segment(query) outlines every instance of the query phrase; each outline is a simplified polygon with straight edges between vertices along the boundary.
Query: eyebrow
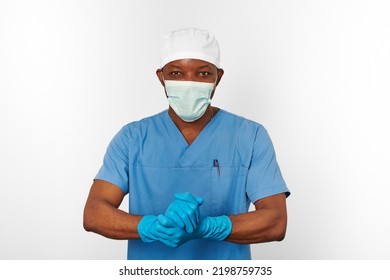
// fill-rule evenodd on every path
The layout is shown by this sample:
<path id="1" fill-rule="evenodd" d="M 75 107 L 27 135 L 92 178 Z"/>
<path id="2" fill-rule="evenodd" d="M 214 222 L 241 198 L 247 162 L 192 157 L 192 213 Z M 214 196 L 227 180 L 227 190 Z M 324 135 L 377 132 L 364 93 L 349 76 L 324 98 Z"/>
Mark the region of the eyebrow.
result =
<path id="1" fill-rule="evenodd" d="M 214 68 L 210 65 L 205 65 L 198 67 L 198 69 L 207 68 L 211 68 L 209 69 Z"/>
<path id="2" fill-rule="evenodd" d="M 172 64 L 168 66 L 170 67 L 168 68 L 178 68 L 180 69 L 183 68 L 179 65 Z"/>

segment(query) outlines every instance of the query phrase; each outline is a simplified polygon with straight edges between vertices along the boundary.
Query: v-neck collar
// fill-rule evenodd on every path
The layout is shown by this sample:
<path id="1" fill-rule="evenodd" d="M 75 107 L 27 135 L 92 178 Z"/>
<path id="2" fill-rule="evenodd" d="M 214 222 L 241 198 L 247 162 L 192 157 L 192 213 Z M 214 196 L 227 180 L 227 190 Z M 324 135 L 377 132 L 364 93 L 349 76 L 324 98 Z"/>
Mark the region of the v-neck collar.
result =
<path id="1" fill-rule="evenodd" d="M 179 145 L 184 148 L 184 152 L 180 157 L 178 163 L 181 166 L 192 166 L 196 161 L 198 157 L 204 149 L 208 146 L 207 141 L 211 141 L 210 137 L 210 133 L 214 130 L 215 126 L 219 123 L 220 116 L 222 112 L 221 108 L 218 113 L 210 120 L 200 132 L 199 134 L 191 144 L 188 144 L 183 135 L 171 118 L 168 113 L 168 110 L 166 110 L 165 115 L 169 128 L 171 135 L 174 139 L 174 143 L 180 143 Z"/>

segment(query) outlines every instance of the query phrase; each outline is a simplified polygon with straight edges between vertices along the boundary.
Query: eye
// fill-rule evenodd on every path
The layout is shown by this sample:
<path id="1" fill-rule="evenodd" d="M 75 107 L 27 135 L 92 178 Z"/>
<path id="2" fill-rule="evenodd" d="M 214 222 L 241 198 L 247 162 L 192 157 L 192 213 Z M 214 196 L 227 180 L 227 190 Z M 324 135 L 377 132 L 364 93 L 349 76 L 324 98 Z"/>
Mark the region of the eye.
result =
<path id="1" fill-rule="evenodd" d="M 168 74 L 171 74 L 169 75 L 173 77 L 177 77 L 181 76 L 181 72 L 177 71 L 173 71 Z"/>
<path id="2" fill-rule="evenodd" d="M 207 77 L 213 74 L 211 72 L 203 71 L 201 72 L 199 72 L 199 76 L 202 77 Z"/>

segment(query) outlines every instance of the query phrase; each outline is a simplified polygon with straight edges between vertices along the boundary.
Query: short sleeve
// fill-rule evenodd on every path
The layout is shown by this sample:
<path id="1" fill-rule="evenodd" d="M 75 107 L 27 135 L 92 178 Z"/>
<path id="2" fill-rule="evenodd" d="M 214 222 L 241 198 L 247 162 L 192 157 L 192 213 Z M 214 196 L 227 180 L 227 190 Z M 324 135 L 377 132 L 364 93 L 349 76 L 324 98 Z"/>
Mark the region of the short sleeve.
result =
<path id="1" fill-rule="evenodd" d="M 255 136 L 252 156 L 248 172 L 247 183 L 247 194 L 249 198 L 253 203 L 262 198 L 281 193 L 285 193 L 287 198 L 290 194 L 290 193 L 283 178 L 277 162 L 273 145 L 267 131 L 261 125 L 257 131 Z"/>
<path id="2" fill-rule="evenodd" d="M 121 189 L 124 193 L 128 193 L 129 189 L 129 133 L 127 127 L 125 126 L 117 133 L 111 141 L 107 149 L 104 157 L 103 164 L 95 178 L 96 179 L 107 181 L 115 185 Z"/>

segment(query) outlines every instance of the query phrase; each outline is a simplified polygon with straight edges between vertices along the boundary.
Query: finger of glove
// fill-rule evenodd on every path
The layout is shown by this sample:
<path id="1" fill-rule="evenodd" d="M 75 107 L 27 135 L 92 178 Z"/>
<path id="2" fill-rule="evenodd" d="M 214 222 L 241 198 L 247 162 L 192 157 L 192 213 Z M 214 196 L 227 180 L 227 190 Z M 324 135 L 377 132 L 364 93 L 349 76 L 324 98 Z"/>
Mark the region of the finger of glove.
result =
<path id="1" fill-rule="evenodd" d="M 172 242 L 168 240 L 158 240 L 167 246 L 174 248 L 176 248 L 180 245 L 179 244 Z"/>
<path id="2" fill-rule="evenodd" d="M 191 217 L 192 225 L 195 230 L 200 220 L 200 216 L 199 205 L 196 205 L 192 203 L 184 202 L 180 204 L 180 205 L 183 211 L 190 217 Z"/>
<path id="3" fill-rule="evenodd" d="M 189 235 L 186 231 L 182 229 L 177 227 L 173 228 L 169 228 L 165 227 L 160 224 L 156 227 L 156 240 L 157 240 L 170 247 L 177 247 L 182 244 L 189 239 Z"/>
<path id="4" fill-rule="evenodd" d="M 162 226 L 170 228 L 174 228 L 177 227 L 177 224 L 170 218 L 163 214 L 160 214 L 158 217 L 158 221 Z"/>
<path id="5" fill-rule="evenodd" d="M 167 246 L 175 248 L 176 247 L 178 247 L 178 244 L 172 241 L 171 238 L 160 237 L 158 240 L 159 241 Z"/>
<path id="6" fill-rule="evenodd" d="M 185 213 L 194 217 L 194 226 L 196 229 L 196 225 L 199 223 L 200 217 L 200 215 L 199 204 L 195 204 L 191 202 L 187 202 L 178 200 L 178 203 Z M 203 201 L 203 199 L 201 198 L 199 199 Z M 190 214 L 191 211 L 193 211 L 194 212 Z"/>
<path id="7" fill-rule="evenodd" d="M 193 203 L 189 203 L 185 202 L 187 203 L 180 204 L 181 207 L 186 216 L 188 217 L 186 221 L 185 220 L 186 226 L 186 230 L 188 233 L 192 233 L 198 226 L 198 225 L 200 218 L 199 207 L 197 204 L 196 207 Z"/>
<path id="8" fill-rule="evenodd" d="M 201 198 L 200 197 L 201 201 L 202 199 L 201 204 L 198 203 L 200 203 L 197 198 L 194 197 L 191 193 L 187 192 L 185 193 L 176 193 L 174 196 L 176 199 L 188 202 L 193 203 L 196 205 L 200 205 L 203 203 L 203 199 Z"/>
<path id="9" fill-rule="evenodd" d="M 185 241 L 178 240 L 172 241 L 174 240 L 158 240 L 167 246 L 175 248 L 179 247 L 179 246 L 185 242 Z"/>
<path id="10" fill-rule="evenodd" d="M 198 203 L 199 206 L 203 204 L 204 203 L 204 199 L 200 197 L 196 197 L 196 199 Z"/>
<path id="11" fill-rule="evenodd" d="M 200 218 L 199 209 L 198 209 L 200 205 L 202 205 L 204 202 L 203 198 L 199 197 L 194 197 L 191 193 L 187 192 L 185 193 L 177 193 L 174 195 L 176 199 L 175 201 L 181 201 L 187 203 L 190 208 L 194 209 L 195 213 L 195 223 L 194 228 L 196 228 L 196 224 L 198 223 Z"/>
<path id="12" fill-rule="evenodd" d="M 183 222 L 184 222 L 186 231 L 191 234 L 196 228 L 199 220 L 199 211 L 198 206 L 195 206 L 194 204 L 181 201 L 178 201 L 177 206 L 177 213 L 180 217 Z"/>
<path id="13" fill-rule="evenodd" d="M 171 219 L 176 223 L 178 227 L 186 228 L 187 232 L 192 232 L 196 227 L 199 220 L 199 210 L 197 205 L 179 200 L 175 200 L 168 208 L 165 215 Z"/>
<path id="14" fill-rule="evenodd" d="M 175 200 L 168 208 L 165 213 L 165 216 L 171 219 L 178 227 L 183 228 L 185 227 L 185 224 L 181 218 L 182 213 L 183 214 L 181 209 L 179 205 L 178 206 L 178 201 Z"/>
<path id="15" fill-rule="evenodd" d="M 178 241 L 183 239 L 184 240 L 186 235 L 190 235 L 183 229 L 179 228 L 166 228 L 162 226 L 158 228 L 157 233 L 159 237 L 159 238 L 169 240 L 173 242 L 178 242 Z"/>
<path id="16" fill-rule="evenodd" d="M 185 242 L 190 239 L 190 234 L 188 234 L 185 230 L 178 228 L 176 228 L 173 234 L 168 238 L 162 238 L 158 240 L 171 247 L 177 247 L 184 243 Z"/>
<path id="17" fill-rule="evenodd" d="M 179 228 L 171 228 L 162 226 L 159 222 L 157 222 L 153 229 L 153 234 L 157 240 L 171 240 L 175 233 L 175 231 Z"/>

